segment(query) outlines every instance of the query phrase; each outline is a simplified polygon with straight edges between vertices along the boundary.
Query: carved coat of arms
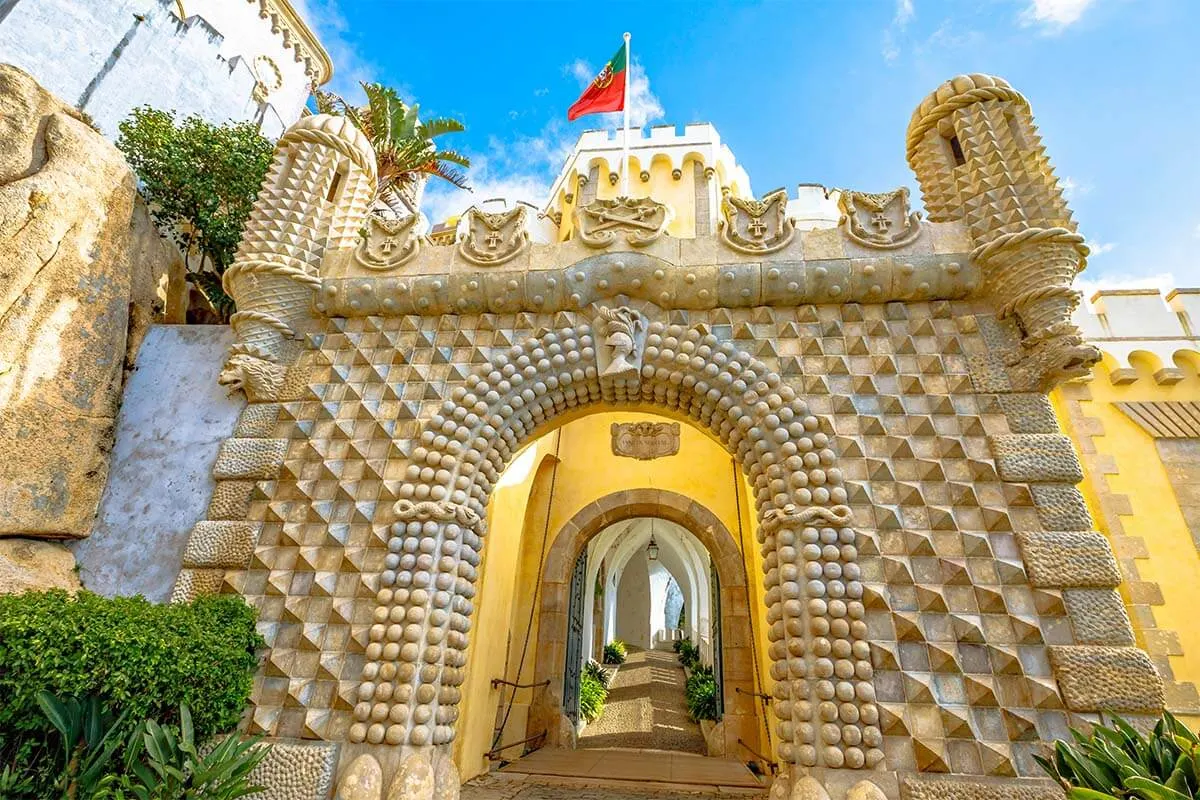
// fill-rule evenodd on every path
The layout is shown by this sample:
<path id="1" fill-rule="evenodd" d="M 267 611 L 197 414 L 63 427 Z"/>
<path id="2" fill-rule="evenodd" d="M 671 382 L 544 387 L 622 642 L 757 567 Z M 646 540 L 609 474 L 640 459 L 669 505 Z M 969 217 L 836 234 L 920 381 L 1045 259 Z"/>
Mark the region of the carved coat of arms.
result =
<path id="1" fill-rule="evenodd" d="M 466 212 L 468 230 L 458 246 L 459 255 L 469 262 L 483 266 L 493 266 L 507 262 L 521 253 L 529 243 L 530 238 L 526 228 L 526 208 L 521 204 L 510 210 L 496 213 L 485 213 L 474 206 Z"/>
<path id="2" fill-rule="evenodd" d="M 419 249 L 419 238 L 416 234 L 417 215 L 410 215 L 393 220 L 373 214 L 368 216 L 362 239 L 354 252 L 354 261 L 369 269 L 380 271 L 393 269 L 402 265 L 415 257 Z"/>
<path id="3" fill-rule="evenodd" d="M 745 199 L 734 197 L 728 188 L 723 188 L 721 206 L 722 218 L 719 222 L 719 237 L 731 249 L 744 253 L 757 255 L 775 252 L 787 246 L 793 239 L 795 232 L 794 222 L 787 214 L 787 192 L 782 188 L 769 193 L 761 200 Z"/>
<path id="4" fill-rule="evenodd" d="M 632 423 L 612 423 L 611 428 L 612 454 L 642 460 L 648 460 L 678 454 L 680 447 L 680 424 L 643 421 Z"/>
<path id="5" fill-rule="evenodd" d="M 618 236 L 623 235 L 627 243 L 635 247 L 644 247 L 662 235 L 667 223 L 667 210 L 665 206 L 649 198 L 621 198 L 609 200 L 598 199 L 576 209 L 576 227 L 581 242 L 590 247 L 603 248 L 612 244 Z"/>
<path id="6" fill-rule="evenodd" d="M 877 249 L 894 249 L 910 244 L 918 238 L 921 232 L 920 212 L 909 212 L 908 189 L 903 187 L 887 193 L 869 193 L 841 189 L 838 201 L 841 217 L 839 223 L 848 238 L 862 246 Z"/>

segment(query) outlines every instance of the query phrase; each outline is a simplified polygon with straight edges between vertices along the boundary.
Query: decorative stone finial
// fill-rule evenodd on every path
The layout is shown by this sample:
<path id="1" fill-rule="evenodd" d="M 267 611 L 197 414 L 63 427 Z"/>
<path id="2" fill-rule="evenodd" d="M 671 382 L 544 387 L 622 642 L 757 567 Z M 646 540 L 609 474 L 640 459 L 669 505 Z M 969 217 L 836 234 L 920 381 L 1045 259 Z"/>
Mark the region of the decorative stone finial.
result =
<path id="1" fill-rule="evenodd" d="M 917 176 L 931 221 L 963 219 L 973 239 L 972 260 L 983 269 L 987 290 L 1001 319 L 1013 318 L 1020 334 L 1020 349 L 1004 358 L 1015 388 L 1048 389 L 1060 381 L 1086 374 L 1100 353 L 1085 342 L 1070 318 L 1080 298 L 1070 285 L 1083 268 L 1088 250 L 1076 227 L 1040 141 L 1027 100 L 1004 80 L 974 73 L 947 81 L 921 103 L 913 115 L 907 135 L 907 159 Z"/>
<path id="2" fill-rule="evenodd" d="M 376 161 L 368 139 L 349 120 L 331 115 L 312 115 L 297 121 L 278 141 L 272 163 L 249 218 L 233 264 L 225 271 L 222 284 L 239 309 L 229 320 L 239 339 L 219 380 L 234 391 L 245 390 L 257 376 L 270 374 L 292 363 L 299 356 L 301 331 L 310 319 L 313 291 L 320 286 L 319 267 L 326 250 L 350 245 L 357 235 L 357 227 L 375 193 Z M 273 382 L 260 382 L 263 392 L 256 400 L 273 399 L 265 388 Z"/>

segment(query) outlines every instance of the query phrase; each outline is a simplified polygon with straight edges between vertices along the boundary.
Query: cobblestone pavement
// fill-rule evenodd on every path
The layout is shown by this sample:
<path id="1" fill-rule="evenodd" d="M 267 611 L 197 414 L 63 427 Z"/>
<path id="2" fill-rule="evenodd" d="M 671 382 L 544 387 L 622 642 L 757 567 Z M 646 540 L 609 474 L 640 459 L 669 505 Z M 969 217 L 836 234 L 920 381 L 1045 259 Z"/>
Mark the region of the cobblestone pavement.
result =
<path id="1" fill-rule="evenodd" d="M 684 688 L 684 672 L 675 653 L 668 651 L 642 650 L 631 648 L 627 661 L 620 667 L 609 689 L 609 695 L 601 718 L 585 727 L 578 742 L 578 748 L 642 748 L 706 754 L 707 748 L 699 726 L 688 717 Z"/>
<path id="2" fill-rule="evenodd" d="M 684 800 L 691 798 L 726 798 L 742 800 L 754 800 L 767 797 L 766 792 L 721 793 L 698 787 L 658 788 L 653 787 L 641 788 L 609 787 L 597 786 L 575 780 L 517 775 L 492 774 L 479 777 L 464 784 L 461 790 L 460 800 L 645 800 L 649 798 Z"/>

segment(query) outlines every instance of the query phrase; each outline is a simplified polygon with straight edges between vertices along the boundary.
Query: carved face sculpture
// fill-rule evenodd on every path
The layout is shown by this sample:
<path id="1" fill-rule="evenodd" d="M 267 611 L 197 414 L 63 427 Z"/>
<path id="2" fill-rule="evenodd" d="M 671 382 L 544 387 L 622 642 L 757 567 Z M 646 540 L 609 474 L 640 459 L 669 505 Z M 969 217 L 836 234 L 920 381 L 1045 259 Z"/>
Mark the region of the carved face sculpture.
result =
<path id="1" fill-rule="evenodd" d="M 606 337 L 605 343 L 613 348 L 613 361 L 620 359 L 624 361 L 628 355 L 632 353 L 634 345 L 634 341 L 630 334 L 623 330 L 615 330 Z"/>
<path id="2" fill-rule="evenodd" d="M 27 173 L 43 156 L 36 145 L 43 132 L 38 120 L 53 111 L 52 96 L 40 88 L 30 76 L 15 67 L 0 64 L 0 140 L 6 143 L 0 150 L 0 185 L 6 184 Z"/>
<path id="3" fill-rule="evenodd" d="M 241 391 L 250 402 L 276 399 L 286 371 L 286 367 L 243 353 L 236 353 L 230 356 L 218 377 L 218 384 L 227 387 L 229 396 Z"/>

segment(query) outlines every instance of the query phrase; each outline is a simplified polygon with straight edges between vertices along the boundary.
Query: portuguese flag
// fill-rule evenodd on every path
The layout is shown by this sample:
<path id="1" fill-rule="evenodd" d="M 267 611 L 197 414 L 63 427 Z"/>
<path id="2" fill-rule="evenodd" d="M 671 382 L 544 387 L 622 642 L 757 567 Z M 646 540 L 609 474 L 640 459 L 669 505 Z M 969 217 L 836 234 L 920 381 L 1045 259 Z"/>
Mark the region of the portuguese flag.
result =
<path id="1" fill-rule="evenodd" d="M 624 109 L 627 63 L 627 45 L 623 43 L 620 49 L 604 66 L 578 99 L 568 110 L 568 120 L 573 121 L 582 115 L 618 111 Z"/>

